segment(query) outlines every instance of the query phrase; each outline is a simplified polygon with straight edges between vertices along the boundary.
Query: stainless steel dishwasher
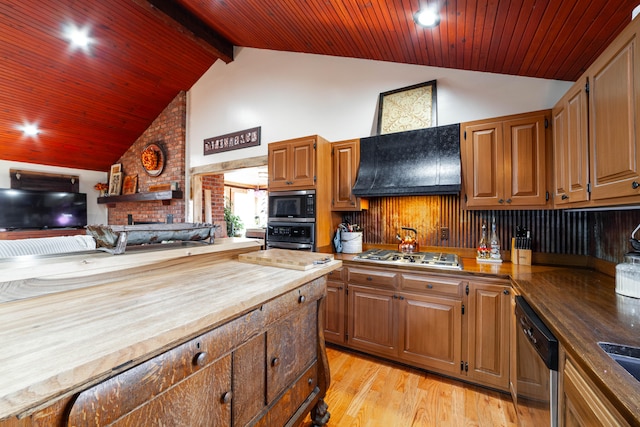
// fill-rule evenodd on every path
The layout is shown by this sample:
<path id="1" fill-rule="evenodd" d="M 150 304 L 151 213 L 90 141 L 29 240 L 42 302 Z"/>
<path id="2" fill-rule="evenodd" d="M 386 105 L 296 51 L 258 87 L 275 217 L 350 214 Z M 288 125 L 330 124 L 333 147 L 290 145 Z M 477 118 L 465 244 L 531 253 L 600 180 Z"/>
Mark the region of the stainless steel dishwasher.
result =
<path id="1" fill-rule="evenodd" d="M 516 306 L 515 310 L 517 330 L 516 337 L 516 363 L 517 367 L 516 394 L 516 406 L 518 414 L 518 421 L 520 426 L 548 426 L 557 427 L 558 421 L 558 341 L 522 296 L 516 296 Z"/>

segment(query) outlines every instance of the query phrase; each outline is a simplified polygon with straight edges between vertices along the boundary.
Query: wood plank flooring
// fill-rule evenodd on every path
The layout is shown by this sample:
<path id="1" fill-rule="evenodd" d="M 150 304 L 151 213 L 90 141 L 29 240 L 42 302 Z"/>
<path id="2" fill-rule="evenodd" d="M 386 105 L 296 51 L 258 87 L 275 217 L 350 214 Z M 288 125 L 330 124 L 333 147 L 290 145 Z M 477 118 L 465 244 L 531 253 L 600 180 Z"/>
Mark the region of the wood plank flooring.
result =
<path id="1" fill-rule="evenodd" d="M 467 384 L 422 371 L 372 358 L 364 355 L 328 346 L 327 351 L 331 373 L 331 384 L 326 398 L 331 416 L 328 427 L 380 427 L 441 426 L 517 426 L 516 411 L 509 395 Z M 311 423 L 308 416 L 303 426 L 310 427 Z"/>

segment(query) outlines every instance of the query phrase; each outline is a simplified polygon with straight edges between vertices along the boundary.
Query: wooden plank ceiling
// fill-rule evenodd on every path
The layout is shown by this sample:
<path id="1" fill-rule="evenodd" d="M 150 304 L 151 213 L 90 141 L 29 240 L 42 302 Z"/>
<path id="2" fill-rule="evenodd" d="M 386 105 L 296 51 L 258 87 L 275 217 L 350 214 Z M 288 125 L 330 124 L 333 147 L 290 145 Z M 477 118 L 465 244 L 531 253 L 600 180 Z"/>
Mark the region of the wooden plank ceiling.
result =
<path id="1" fill-rule="evenodd" d="M 359 58 L 552 79 L 574 81 L 629 21 L 637 0 L 561 0 L 532 0 L 510 1 L 486 0 L 451 0 L 438 3 L 442 21 L 434 30 L 415 26 L 412 15 L 421 5 L 437 3 L 415 0 L 123 0 L 4 0 L 0 5 L 0 159 L 84 169 L 107 171 L 181 90 L 188 90 L 217 59 L 232 61 L 232 46 L 238 46 Z M 89 27 L 92 43 L 87 52 L 71 49 L 63 34 L 66 25 Z M 35 137 L 24 137 L 18 127 L 26 123 L 36 123 L 42 132 Z"/>

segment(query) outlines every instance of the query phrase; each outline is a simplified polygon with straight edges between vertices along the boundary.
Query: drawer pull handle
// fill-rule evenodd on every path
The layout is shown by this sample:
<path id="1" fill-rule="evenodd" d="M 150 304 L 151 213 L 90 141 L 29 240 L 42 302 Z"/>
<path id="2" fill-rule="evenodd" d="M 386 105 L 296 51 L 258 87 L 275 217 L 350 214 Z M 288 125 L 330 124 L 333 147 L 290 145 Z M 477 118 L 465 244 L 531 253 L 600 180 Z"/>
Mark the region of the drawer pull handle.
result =
<path id="1" fill-rule="evenodd" d="M 208 356 L 206 352 L 198 352 L 194 358 L 194 364 L 201 367 L 205 366 L 207 361 L 207 356 Z"/>
<path id="2" fill-rule="evenodd" d="M 278 357 L 274 357 L 271 362 L 271 366 L 274 367 L 278 366 L 280 363 L 280 359 Z"/>
<path id="3" fill-rule="evenodd" d="M 231 402 L 232 398 L 232 392 L 228 391 L 224 393 L 221 399 L 222 403 L 227 404 Z"/>
<path id="4" fill-rule="evenodd" d="M 306 297 L 304 295 L 300 295 L 302 296 L 299 296 L 298 301 L 300 303 L 304 303 L 306 301 Z"/>

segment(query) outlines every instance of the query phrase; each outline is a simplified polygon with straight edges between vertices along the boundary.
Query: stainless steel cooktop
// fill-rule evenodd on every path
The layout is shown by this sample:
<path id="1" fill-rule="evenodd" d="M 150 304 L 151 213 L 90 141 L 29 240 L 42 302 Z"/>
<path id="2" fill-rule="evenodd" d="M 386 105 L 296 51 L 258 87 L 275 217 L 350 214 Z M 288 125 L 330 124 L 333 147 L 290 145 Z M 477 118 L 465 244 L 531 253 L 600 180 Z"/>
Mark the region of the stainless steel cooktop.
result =
<path id="1" fill-rule="evenodd" d="M 371 249 L 354 256 L 353 260 L 373 263 L 393 265 L 405 265 L 418 266 L 428 268 L 436 268 L 462 270 L 462 265 L 458 255 L 454 254 L 438 252 L 423 252 L 405 253 L 393 250 Z"/>

